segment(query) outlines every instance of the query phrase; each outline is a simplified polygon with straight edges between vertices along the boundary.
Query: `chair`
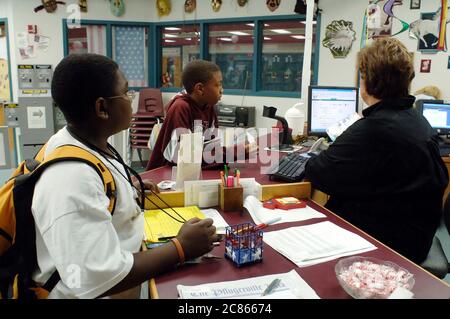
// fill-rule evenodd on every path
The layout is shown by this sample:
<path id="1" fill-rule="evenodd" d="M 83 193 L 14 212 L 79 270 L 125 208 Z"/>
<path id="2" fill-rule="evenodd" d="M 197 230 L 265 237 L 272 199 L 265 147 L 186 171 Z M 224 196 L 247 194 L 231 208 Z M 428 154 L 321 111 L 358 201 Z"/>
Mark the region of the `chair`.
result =
<path id="1" fill-rule="evenodd" d="M 445 278 L 448 273 L 450 273 L 450 265 L 446 256 L 444 252 L 440 241 L 437 236 L 434 236 L 432 245 L 425 261 L 421 263 L 421 267 L 427 270 L 431 273 L 437 277 L 441 279 Z M 450 195 L 448 195 L 444 204 L 443 211 L 443 215 L 447 230 L 450 232 L 449 224 L 450 220 Z"/>
<path id="2" fill-rule="evenodd" d="M 162 95 L 160 89 L 148 88 L 140 89 L 139 96 L 139 102 L 137 112 L 133 114 L 129 132 L 130 162 L 131 160 L 133 149 L 136 149 L 142 166 L 145 167 L 145 164 L 143 160 L 141 151 L 148 148 L 148 142 L 154 125 L 162 120 L 164 113 L 162 98 Z"/>
<path id="3" fill-rule="evenodd" d="M 164 112 L 162 96 L 160 89 L 156 88 L 144 88 L 139 91 L 139 101 L 137 113 L 133 116 L 154 117 L 160 117 L 164 116 Z"/>

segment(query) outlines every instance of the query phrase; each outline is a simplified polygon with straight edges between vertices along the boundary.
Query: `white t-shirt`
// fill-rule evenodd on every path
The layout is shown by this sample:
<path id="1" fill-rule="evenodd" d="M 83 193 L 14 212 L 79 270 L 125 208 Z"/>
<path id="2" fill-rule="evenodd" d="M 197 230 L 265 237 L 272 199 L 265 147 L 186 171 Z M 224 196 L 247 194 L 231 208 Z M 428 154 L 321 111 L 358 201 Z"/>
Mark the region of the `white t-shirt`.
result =
<path id="1" fill-rule="evenodd" d="M 56 269 L 62 278 L 51 292 L 48 298 L 96 298 L 123 280 L 131 270 L 134 260 L 132 254 L 139 251 L 143 236 L 144 220 L 136 201 L 136 192 L 125 178 L 119 174 L 118 169 L 126 178 L 126 173 L 122 165 L 117 161 L 109 158 L 114 166 L 107 162 L 103 156 L 84 145 L 72 137 L 65 127 L 49 139 L 46 155 L 60 145 L 69 144 L 79 146 L 92 152 L 110 169 L 116 183 L 117 195 L 116 207 L 112 216 L 108 210 L 109 200 L 105 193 L 101 179 L 95 170 L 87 164 L 79 162 L 64 162 L 54 164 L 45 170 L 36 184 L 32 204 L 32 210 L 36 225 L 36 235 L 37 257 L 39 269 L 33 278 L 38 284 L 44 284 Z"/>

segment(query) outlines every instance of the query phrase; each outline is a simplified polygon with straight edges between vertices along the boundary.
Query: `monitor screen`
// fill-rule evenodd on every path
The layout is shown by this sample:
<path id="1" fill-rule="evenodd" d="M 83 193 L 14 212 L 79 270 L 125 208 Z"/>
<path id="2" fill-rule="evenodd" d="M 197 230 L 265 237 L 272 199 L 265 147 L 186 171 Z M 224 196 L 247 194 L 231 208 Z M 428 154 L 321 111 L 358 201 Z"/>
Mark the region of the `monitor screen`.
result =
<path id="1" fill-rule="evenodd" d="M 431 126 L 435 129 L 441 134 L 448 134 L 450 131 L 450 104 L 444 104 L 433 102 L 429 102 L 427 103 L 423 103 L 422 112 L 423 116 L 427 119 Z"/>
<path id="2" fill-rule="evenodd" d="M 308 135 L 323 136 L 327 136 L 326 129 L 354 113 L 358 111 L 358 88 L 352 87 L 343 87 L 309 86 L 308 111 Z"/>

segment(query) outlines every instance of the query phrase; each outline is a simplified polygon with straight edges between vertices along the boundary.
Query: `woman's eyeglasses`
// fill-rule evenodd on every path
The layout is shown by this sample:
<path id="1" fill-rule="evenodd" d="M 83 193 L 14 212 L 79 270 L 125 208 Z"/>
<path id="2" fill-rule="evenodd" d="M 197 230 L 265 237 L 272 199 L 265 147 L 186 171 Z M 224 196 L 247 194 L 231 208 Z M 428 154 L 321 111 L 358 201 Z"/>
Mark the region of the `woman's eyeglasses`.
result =
<path id="1" fill-rule="evenodd" d="M 121 95 L 109 97 L 104 98 L 106 99 L 110 99 L 121 98 L 125 96 L 130 100 L 131 103 L 134 100 L 136 93 L 134 90 L 131 90 Z"/>

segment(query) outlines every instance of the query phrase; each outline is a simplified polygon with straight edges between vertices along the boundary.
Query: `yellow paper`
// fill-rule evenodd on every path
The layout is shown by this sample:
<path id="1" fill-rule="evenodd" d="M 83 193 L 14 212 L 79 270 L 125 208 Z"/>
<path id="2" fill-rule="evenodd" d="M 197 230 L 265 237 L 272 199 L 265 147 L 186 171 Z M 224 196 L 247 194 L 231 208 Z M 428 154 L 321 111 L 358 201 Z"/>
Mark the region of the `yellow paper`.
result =
<path id="1" fill-rule="evenodd" d="M 165 237 L 173 237 L 177 235 L 182 225 L 183 224 L 173 219 L 161 210 L 157 209 L 158 210 L 146 210 L 144 215 L 145 221 L 145 238 L 147 242 L 159 242 L 158 238 Z M 191 206 L 187 207 L 178 207 L 173 209 L 187 221 L 192 218 L 197 217 L 201 219 L 205 219 L 205 216 L 197 206 Z M 164 208 L 165 211 L 176 219 L 181 220 L 181 218 L 170 208 Z"/>

